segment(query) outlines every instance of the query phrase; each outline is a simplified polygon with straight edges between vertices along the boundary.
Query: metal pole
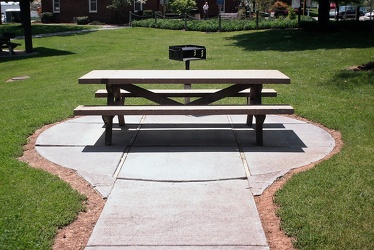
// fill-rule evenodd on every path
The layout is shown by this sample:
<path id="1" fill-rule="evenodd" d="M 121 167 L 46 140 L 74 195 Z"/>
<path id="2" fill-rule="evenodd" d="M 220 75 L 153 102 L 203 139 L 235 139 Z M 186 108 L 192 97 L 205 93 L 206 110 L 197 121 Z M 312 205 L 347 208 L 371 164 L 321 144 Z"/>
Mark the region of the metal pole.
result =
<path id="1" fill-rule="evenodd" d="M 185 63 L 185 68 L 186 70 L 190 70 L 190 60 L 186 60 Z M 191 84 L 184 84 L 184 89 L 191 89 Z M 190 101 L 190 97 L 185 97 L 184 100 L 185 100 L 185 104 L 189 103 Z"/>
<path id="2" fill-rule="evenodd" d="M 132 14 L 130 10 L 129 13 L 129 26 L 132 27 Z"/>
<path id="3" fill-rule="evenodd" d="M 219 14 L 219 31 L 221 31 L 221 14 Z"/>

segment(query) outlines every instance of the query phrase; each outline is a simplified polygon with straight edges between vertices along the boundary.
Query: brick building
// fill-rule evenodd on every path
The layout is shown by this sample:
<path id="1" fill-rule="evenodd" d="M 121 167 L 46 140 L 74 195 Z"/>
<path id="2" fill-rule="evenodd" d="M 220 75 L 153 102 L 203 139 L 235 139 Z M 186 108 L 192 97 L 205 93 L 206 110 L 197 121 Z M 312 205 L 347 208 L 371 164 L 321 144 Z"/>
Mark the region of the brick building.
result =
<path id="1" fill-rule="evenodd" d="M 54 22 L 60 23 L 65 22 L 67 23 L 74 22 L 76 17 L 88 16 L 90 21 L 98 21 L 109 24 L 114 23 L 128 23 L 129 19 L 129 12 L 138 13 L 144 10 L 163 11 L 163 0 L 147 0 L 145 4 L 140 3 L 138 0 L 134 0 L 133 4 L 125 9 L 120 19 L 115 11 L 108 9 L 107 6 L 111 4 L 113 0 L 41 0 L 42 6 L 42 12 L 49 12 L 53 13 Z M 196 0 L 196 5 L 202 16 L 202 7 L 206 1 L 208 1 L 210 7 L 209 10 L 209 15 L 214 16 L 218 15 L 220 11 L 220 7 L 222 12 L 232 12 L 235 8 L 235 1 L 232 0 Z M 219 8 L 217 3 L 221 3 Z"/>

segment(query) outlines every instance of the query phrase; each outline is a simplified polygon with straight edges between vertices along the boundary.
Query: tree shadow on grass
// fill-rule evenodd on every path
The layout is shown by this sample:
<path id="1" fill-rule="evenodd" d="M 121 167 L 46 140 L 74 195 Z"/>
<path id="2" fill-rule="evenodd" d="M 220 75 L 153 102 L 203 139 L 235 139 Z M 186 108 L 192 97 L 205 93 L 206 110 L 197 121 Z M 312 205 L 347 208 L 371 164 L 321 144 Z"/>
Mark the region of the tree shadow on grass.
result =
<path id="1" fill-rule="evenodd" d="M 360 33 L 338 32 L 326 34 L 308 32 L 300 30 L 267 30 L 265 31 L 244 33 L 229 37 L 228 40 L 233 40 L 232 46 L 237 46 L 249 51 L 265 51 L 267 50 L 285 52 L 299 51 L 323 49 L 334 49 L 357 48 L 374 48 L 373 40 L 374 34 Z"/>
<path id="2" fill-rule="evenodd" d="M 346 69 L 342 70 L 336 74 L 335 74 L 333 78 L 328 81 L 324 82 L 323 86 L 327 86 L 329 85 L 340 90 L 341 91 L 350 91 L 356 89 L 361 90 L 361 89 L 371 85 L 372 87 L 374 84 L 374 72 L 373 70 L 367 71 L 360 71 L 362 72 Z"/>
<path id="3" fill-rule="evenodd" d="M 62 56 L 75 54 L 69 51 L 61 50 L 43 47 L 36 47 L 38 48 L 34 48 L 34 53 L 16 52 L 16 55 L 9 56 L 8 52 L 4 52 L 0 54 L 0 62 L 16 61 L 20 60 L 24 60 L 30 58 L 41 57 Z"/>

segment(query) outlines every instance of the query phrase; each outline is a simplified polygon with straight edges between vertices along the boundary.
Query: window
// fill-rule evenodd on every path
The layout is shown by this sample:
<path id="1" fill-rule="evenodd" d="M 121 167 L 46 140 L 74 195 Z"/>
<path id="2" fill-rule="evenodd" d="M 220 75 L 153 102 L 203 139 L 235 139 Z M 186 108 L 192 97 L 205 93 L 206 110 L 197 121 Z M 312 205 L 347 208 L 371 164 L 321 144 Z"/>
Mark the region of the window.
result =
<path id="1" fill-rule="evenodd" d="M 89 12 L 92 13 L 97 13 L 97 0 L 89 0 Z"/>
<path id="2" fill-rule="evenodd" d="M 60 13 L 60 0 L 53 0 L 53 13 Z"/>
<path id="3" fill-rule="evenodd" d="M 140 0 L 134 0 L 134 12 L 142 11 L 142 1 Z"/>

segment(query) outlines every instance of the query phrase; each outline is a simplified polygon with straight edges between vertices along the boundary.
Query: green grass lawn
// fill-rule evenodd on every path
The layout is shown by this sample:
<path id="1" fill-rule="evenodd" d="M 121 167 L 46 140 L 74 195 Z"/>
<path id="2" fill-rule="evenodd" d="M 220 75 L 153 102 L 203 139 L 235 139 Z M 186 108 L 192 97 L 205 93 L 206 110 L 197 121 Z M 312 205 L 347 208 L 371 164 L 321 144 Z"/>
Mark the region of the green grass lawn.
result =
<path id="1" fill-rule="evenodd" d="M 39 127 L 72 116 L 74 107 L 81 104 L 96 104 L 106 102 L 94 98 L 94 92 L 100 87 L 93 85 L 78 85 L 78 77 L 94 69 L 184 69 L 184 62 L 168 60 L 168 49 L 169 45 L 193 44 L 206 46 L 208 59 L 191 63 L 191 69 L 278 69 L 291 78 L 291 85 L 264 86 L 276 88 L 280 96 L 276 98 L 270 98 L 267 102 L 291 104 L 298 115 L 340 131 L 345 144 L 341 152 L 307 172 L 296 175 L 276 194 L 275 200 L 280 206 L 279 214 L 282 221 L 282 227 L 288 234 L 297 238 L 296 246 L 301 249 L 374 249 L 374 214 L 374 181 L 373 177 L 374 131 L 374 72 L 348 72 L 347 67 L 374 61 L 373 34 L 347 33 L 317 34 L 294 30 L 276 30 L 217 33 L 189 32 L 138 28 L 125 28 L 116 30 L 106 30 L 87 33 L 33 39 L 34 48 L 40 54 L 30 57 L 0 58 L 0 153 L 0 249 L 50 249 L 56 229 L 71 222 L 83 208 L 84 198 L 59 179 L 42 171 L 31 168 L 17 160 L 28 137 Z M 6 83 L 9 78 L 26 75 L 31 77 L 26 80 Z M 242 99 L 230 99 L 231 102 L 243 102 Z M 143 103 L 138 99 L 133 99 L 132 103 Z"/>

